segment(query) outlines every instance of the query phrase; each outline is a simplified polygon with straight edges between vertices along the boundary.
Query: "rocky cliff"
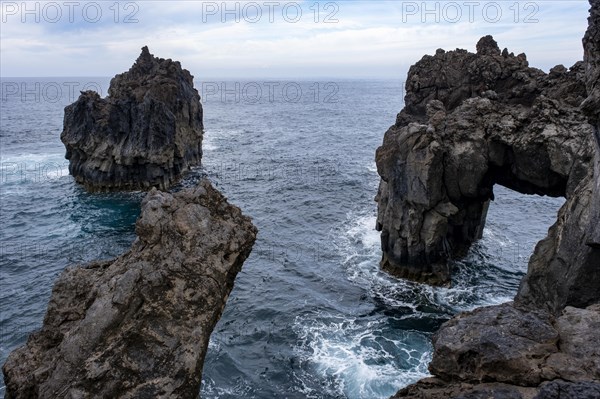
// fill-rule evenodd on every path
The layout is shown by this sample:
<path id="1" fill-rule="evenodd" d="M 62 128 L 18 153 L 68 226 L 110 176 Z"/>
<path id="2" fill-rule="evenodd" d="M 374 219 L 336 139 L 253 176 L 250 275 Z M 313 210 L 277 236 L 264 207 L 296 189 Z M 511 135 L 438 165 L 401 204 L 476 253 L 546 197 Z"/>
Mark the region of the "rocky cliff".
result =
<path id="1" fill-rule="evenodd" d="M 82 92 L 78 100 L 65 108 L 64 125 L 61 140 L 65 144 L 70 173 L 90 191 L 147 189 L 153 187 L 165 189 L 175 181 L 191 166 L 199 164 L 202 157 L 203 117 L 199 94 L 193 86 L 193 77 L 188 71 L 181 68 L 180 62 L 154 57 L 145 46 L 141 54 L 129 71 L 116 76 L 111 81 L 107 98 L 103 99 L 94 91 Z"/>
<path id="2" fill-rule="evenodd" d="M 252 222 L 208 183 L 204 181 L 195 188 L 171 194 L 152 189 L 143 200 L 141 214 L 136 224 L 137 238 L 128 252 L 113 260 L 69 268 L 62 273 L 54 286 L 42 329 L 29 337 L 27 344 L 11 353 L 3 368 L 8 398 L 197 398 L 200 386 L 203 363 L 211 333 L 222 312 L 236 276 L 252 248 L 257 231 Z"/>
<path id="3" fill-rule="evenodd" d="M 596 147 L 596 154 L 594 170 L 595 180 L 589 229 L 587 244 L 596 247 L 600 247 L 600 14 L 600 8 L 596 3 L 590 11 L 589 27 L 583 39 L 584 45 L 584 60 L 586 67 L 586 81 L 588 96 L 582 105 L 583 109 L 594 129 L 594 135 Z"/>
<path id="4" fill-rule="evenodd" d="M 580 106 L 592 127 L 589 146 L 595 157 L 588 167 L 588 175 L 577 187 L 574 194 L 567 197 L 567 203 L 559 210 L 558 221 L 550 228 L 548 237 L 538 244 L 529 262 L 528 272 L 521 284 L 516 300 L 518 304 L 536 308 L 544 308 L 558 314 L 566 305 L 584 307 L 600 301 L 600 71 L 600 4 L 596 1 L 591 1 L 592 6 L 588 22 L 589 26 L 583 39 L 584 49 L 584 79 L 586 86 L 586 97 Z"/>
<path id="5" fill-rule="evenodd" d="M 448 398 L 600 399 L 600 248 L 598 244 L 600 179 L 598 123 L 600 91 L 599 79 L 600 41 L 600 2 L 593 0 L 588 30 L 584 39 L 585 54 L 584 63 L 576 65 L 577 77 L 584 83 L 585 96 L 580 98 L 581 91 L 571 91 L 579 99 L 572 104 L 565 91 L 565 101 L 551 100 L 555 107 L 543 108 L 541 112 L 554 118 L 546 118 L 547 126 L 540 120 L 542 143 L 549 143 L 545 131 L 573 122 L 573 130 L 565 136 L 564 148 L 568 154 L 573 150 L 568 140 L 576 140 L 590 149 L 569 154 L 572 168 L 586 167 L 585 173 L 556 174 L 564 179 L 566 202 L 548 236 L 537 245 L 514 303 L 482 308 L 458 315 L 443 325 L 433 338 L 434 352 L 429 368 L 434 377 L 425 379 L 398 392 L 393 398 L 435 399 Z M 550 146 L 543 144 L 537 147 L 541 155 L 532 150 L 531 157 L 542 163 L 547 156 L 550 162 L 548 179 L 557 171 L 555 157 L 551 155 Z M 571 107 L 580 103 L 586 119 L 576 126 L 578 108 Z M 565 89 L 560 83 L 551 89 L 559 92 Z M 517 176 L 519 167 L 512 166 L 510 171 Z M 523 141 L 532 141 L 523 130 Z M 523 109 L 521 104 L 513 104 L 515 110 Z M 547 101 L 550 95 L 546 94 L 540 101 Z M 588 132 L 589 140 L 580 136 Z"/>
<path id="6" fill-rule="evenodd" d="M 450 281 L 449 258 L 463 256 L 474 241 L 481 237 L 489 202 L 494 199 L 493 186 L 499 184 L 525 194 L 573 197 L 580 183 L 588 177 L 593 154 L 591 127 L 579 107 L 586 96 L 584 65 L 581 61 L 569 69 L 557 65 L 549 74 L 529 66 L 524 54 L 516 55 L 500 49 L 490 35 L 479 40 L 476 54 L 461 50 L 447 52 L 440 50 L 433 56 L 426 56 L 410 69 L 406 86 L 405 108 L 399 114 L 395 124 L 386 132 L 382 146 L 377 150 L 376 161 L 381 180 L 378 195 L 378 216 L 377 227 L 380 231 L 383 252 L 382 267 L 398 276 L 434 284 L 446 284 Z"/>

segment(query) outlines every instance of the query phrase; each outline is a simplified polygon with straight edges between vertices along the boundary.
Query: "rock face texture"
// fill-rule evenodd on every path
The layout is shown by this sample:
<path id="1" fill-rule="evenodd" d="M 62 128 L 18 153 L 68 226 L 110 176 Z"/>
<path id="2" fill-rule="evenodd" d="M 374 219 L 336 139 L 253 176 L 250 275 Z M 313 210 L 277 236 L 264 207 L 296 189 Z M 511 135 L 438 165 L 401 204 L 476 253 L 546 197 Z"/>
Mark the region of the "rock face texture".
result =
<path id="1" fill-rule="evenodd" d="M 591 304 L 600 302 L 600 129 L 600 5 L 598 1 L 593 0 L 587 30 L 583 40 L 584 48 L 584 62 L 583 66 L 587 96 L 580 106 L 591 122 L 590 142 L 588 145 L 593 154 L 592 162 L 588 166 L 588 174 L 575 189 L 574 194 L 566 196 L 568 202 L 559 210 L 558 220 L 551 228 L 547 237 L 538 244 L 529 262 L 528 273 L 522 282 L 516 300 L 519 304 L 531 307 L 547 309 L 554 313 L 558 313 L 566 306 L 586 307 Z"/>
<path id="2" fill-rule="evenodd" d="M 528 271 L 521 284 L 515 300 L 520 305 L 538 309 L 545 309 L 557 314 L 566 306 L 585 307 L 600 301 L 600 247 L 588 245 L 590 241 L 589 231 L 599 225 L 593 225 L 591 214 L 593 204 L 598 198 L 592 198 L 592 190 L 596 180 L 591 174 L 584 179 L 574 193 L 560 209 L 557 222 L 550 228 L 548 237 L 539 242 L 529 262 Z"/>
<path id="3" fill-rule="evenodd" d="M 165 189 L 175 181 L 191 166 L 199 164 L 202 156 L 203 116 L 199 93 L 193 86 L 193 76 L 176 61 L 154 57 L 145 46 L 141 54 L 129 71 L 115 76 L 111 81 L 107 99 L 103 99 L 94 91 L 82 92 L 78 100 L 65 108 L 64 127 L 61 138 L 66 148 L 66 158 L 70 160 L 69 169 L 72 176 L 88 190 L 92 191 L 148 189 L 154 187 Z"/>
<path id="4" fill-rule="evenodd" d="M 586 76 L 586 81 L 588 96 L 582 105 L 583 109 L 594 129 L 594 136 L 596 147 L 596 154 L 594 170 L 595 180 L 590 220 L 589 234 L 587 244 L 596 247 L 600 247 L 600 14 L 600 8 L 596 5 L 590 10 L 589 27 L 583 39 L 584 47 L 584 57 Z"/>
<path id="5" fill-rule="evenodd" d="M 222 312 L 236 276 L 251 251 L 257 231 L 252 222 L 208 183 L 204 181 L 195 188 L 171 194 L 152 189 L 143 200 L 141 215 L 136 224 L 137 238 L 128 252 L 114 260 L 69 268 L 62 273 L 54 287 L 42 329 L 29 337 L 27 344 L 11 353 L 3 368 L 8 398 L 197 398 L 200 386 L 203 363 L 210 335 Z"/>
<path id="6" fill-rule="evenodd" d="M 575 382 L 600 381 L 600 305 L 593 305 L 585 309 L 567 307 L 557 319 L 545 312 L 539 312 L 514 307 L 511 303 L 498 306 L 477 309 L 472 312 L 461 314 L 443 325 L 434 338 L 435 355 L 430 365 L 430 370 L 437 376 L 444 379 L 457 378 L 468 381 L 492 381 L 524 386 L 536 386 L 546 380 L 562 379 Z"/>
<path id="7" fill-rule="evenodd" d="M 600 398 L 600 305 L 593 305 L 585 309 L 566 307 L 560 316 L 554 317 L 547 312 L 515 307 L 511 304 L 483 308 L 459 315 L 443 325 L 434 337 L 434 355 L 429 368 L 436 377 L 423 380 L 400 391 L 393 398 L 541 398 Z"/>
<path id="8" fill-rule="evenodd" d="M 448 398 L 574 399 L 579 398 L 600 399 L 600 249 L 598 243 L 600 192 L 599 138 L 600 90 L 600 1 L 593 0 L 588 30 L 584 39 L 585 57 L 583 64 L 578 64 L 568 72 L 556 66 L 546 79 L 559 72 L 564 76 L 578 69 L 577 78 L 585 77 L 585 95 L 582 100 L 580 91 L 573 91 L 586 119 L 576 126 L 577 108 L 572 107 L 566 91 L 562 102 L 546 94 L 535 102 L 551 101 L 540 109 L 548 125 L 543 126 L 544 118 L 538 120 L 543 143 L 530 156 L 542 165 L 547 156 L 550 161 L 547 182 L 534 186 L 552 191 L 548 182 L 560 175 L 567 199 L 547 237 L 538 244 L 529 263 L 529 268 L 514 302 L 480 309 L 458 315 L 443 325 L 433 338 L 434 352 L 429 368 L 434 377 L 425 379 L 398 392 L 393 398 L 435 399 Z M 547 129 L 560 129 L 573 121 L 573 129 L 565 138 L 564 148 L 572 168 L 568 174 L 561 174 L 556 167 L 557 156 L 552 155 L 552 137 L 544 134 Z M 589 152 L 584 149 L 571 153 L 570 138 L 588 147 Z M 519 166 L 515 163 L 510 169 L 514 179 L 519 176 Z M 483 38 L 479 45 L 489 47 L 490 38 Z M 565 88 L 557 83 L 552 90 L 561 91 Z M 522 141 L 532 140 L 524 130 Z M 515 190 L 526 192 L 520 182 Z M 512 104 L 515 110 L 523 109 L 521 104 Z M 586 171 L 573 173 L 583 165 Z M 590 141 L 580 136 L 588 133 Z"/>
<path id="9" fill-rule="evenodd" d="M 395 125 L 386 132 L 382 146 L 377 150 L 376 159 L 381 181 L 377 197 L 378 205 L 377 227 L 381 232 L 383 254 L 382 267 L 398 276 L 433 284 L 446 284 L 451 280 L 447 259 L 464 255 L 472 243 L 481 237 L 489 201 L 493 199 L 493 185 L 500 184 L 522 193 L 574 197 L 580 183 L 588 177 L 593 155 L 591 127 L 579 107 L 586 96 L 584 63 L 580 62 L 569 69 L 557 65 L 549 74 L 529 66 L 524 53 L 516 56 L 506 50 L 501 52 L 492 37 L 488 36 L 478 41 L 476 54 L 461 50 L 447 52 L 440 50 L 433 56 L 425 56 L 410 69 L 406 86 L 405 108 L 398 115 Z"/>

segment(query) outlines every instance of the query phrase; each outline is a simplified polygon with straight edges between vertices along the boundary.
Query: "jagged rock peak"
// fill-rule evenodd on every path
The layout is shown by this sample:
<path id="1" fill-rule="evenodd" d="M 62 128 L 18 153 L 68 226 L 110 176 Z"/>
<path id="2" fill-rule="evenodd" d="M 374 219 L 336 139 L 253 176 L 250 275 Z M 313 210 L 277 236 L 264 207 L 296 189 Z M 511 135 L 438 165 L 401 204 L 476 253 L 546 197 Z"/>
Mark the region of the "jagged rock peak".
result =
<path id="1" fill-rule="evenodd" d="M 140 61 L 145 59 L 146 60 L 150 59 L 150 61 L 153 57 L 153 56 L 150 52 L 148 46 L 145 46 L 141 48 L 142 51 L 136 62 L 136 63 L 140 63 Z"/>
<path id="2" fill-rule="evenodd" d="M 481 38 L 476 45 L 477 55 L 500 55 L 501 53 L 497 43 L 490 34 Z"/>
<path id="3" fill-rule="evenodd" d="M 151 70 L 153 66 L 158 64 L 161 60 L 153 56 L 150 52 L 148 47 L 144 46 L 141 53 L 132 67 L 131 70 L 139 69 L 146 72 Z"/>
<path id="4" fill-rule="evenodd" d="M 154 187 L 165 189 L 178 180 L 184 172 L 202 160 L 203 114 L 199 95 L 193 84 L 193 76 L 176 61 L 154 57 L 145 45 L 133 66 L 126 72 L 117 75 L 111 80 L 107 98 L 103 99 L 93 91 L 83 92 L 77 101 L 65 108 L 64 126 L 61 139 L 65 145 L 71 175 L 91 191 L 148 189 Z"/>

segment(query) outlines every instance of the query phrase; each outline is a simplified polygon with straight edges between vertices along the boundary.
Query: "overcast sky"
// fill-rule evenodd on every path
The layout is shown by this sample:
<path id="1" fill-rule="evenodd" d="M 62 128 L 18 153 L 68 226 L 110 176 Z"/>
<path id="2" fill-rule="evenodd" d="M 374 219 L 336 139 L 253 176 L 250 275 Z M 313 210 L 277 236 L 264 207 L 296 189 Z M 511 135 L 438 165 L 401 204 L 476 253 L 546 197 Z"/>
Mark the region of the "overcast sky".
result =
<path id="1" fill-rule="evenodd" d="M 125 1 L 117 3 L 113 1 L 44 1 L 38 2 L 2 1 L 2 17 L 0 33 L 0 73 L 1 77 L 88 76 L 112 76 L 128 69 L 146 44 L 156 56 L 178 60 L 198 78 L 382 78 L 403 78 L 408 67 L 426 54 L 433 54 L 437 48 L 452 49 L 459 47 L 473 51 L 479 37 L 491 33 L 502 48 L 506 47 L 515 54 L 525 52 L 531 65 L 546 70 L 559 63 L 569 66 L 582 58 L 581 39 L 587 25 L 588 2 L 581 0 L 559 1 L 408 1 L 265 1 L 180 1 Z"/>

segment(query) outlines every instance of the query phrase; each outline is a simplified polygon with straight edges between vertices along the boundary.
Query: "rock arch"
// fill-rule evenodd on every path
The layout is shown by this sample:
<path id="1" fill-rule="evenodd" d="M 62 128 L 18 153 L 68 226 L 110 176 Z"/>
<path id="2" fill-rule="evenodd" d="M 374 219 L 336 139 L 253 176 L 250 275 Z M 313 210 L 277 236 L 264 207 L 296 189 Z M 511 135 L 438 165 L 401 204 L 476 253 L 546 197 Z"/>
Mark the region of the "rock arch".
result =
<path id="1" fill-rule="evenodd" d="M 377 228 L 381 233 L 383 255 L 381 264 L 384 269 L 401 277 L 434 284 L 446 284 L 450 281 L 449 258 L 464 255 L 472 243 L 481 237 L 489 202 L 493 197 L 493 185 L 499 184 L 525 194 L 564 196 L 572 207 L 584 202 L 580 196 L 591 196 L 586 189 L 591 186 L 594 151 L 592 128 L 579 106 L 586 97 L 584 64 L 579 62 L 569 69 L 559 64 L 548 73 L 529 67 L 525 54 L 516 56 L 505 49 L 501 52 L 491 36 L 487 36 L 478 41 L 476 54 L 459 49 L 448 52 L 439 49 L 434 56 L 425 56 L 410 69 L 406 86 L 405 108 L 399 113 L 395 124 L 385 134 L 383 145 L 377 150 L 376 159 L 381 181 L 376 200 L 378 204 Z M 562 218 L 574 209 L 561 210 Z"/>

